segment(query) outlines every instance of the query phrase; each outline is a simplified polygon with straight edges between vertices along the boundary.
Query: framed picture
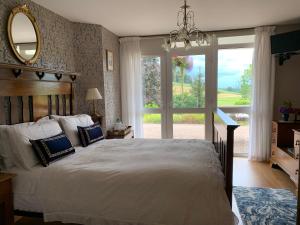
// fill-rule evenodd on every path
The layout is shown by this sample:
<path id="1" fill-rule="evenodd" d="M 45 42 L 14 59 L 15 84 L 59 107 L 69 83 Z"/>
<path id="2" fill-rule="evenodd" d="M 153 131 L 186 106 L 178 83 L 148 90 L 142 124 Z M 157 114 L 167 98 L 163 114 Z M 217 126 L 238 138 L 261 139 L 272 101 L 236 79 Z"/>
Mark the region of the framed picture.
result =
<path id="1" fill-rule="evenodd" d="M 112 51 L 106 50 L 106 57 L 107 71 L 113 71 L 113 65 L 114 67 L 113 60 L 113 53 Z"/>

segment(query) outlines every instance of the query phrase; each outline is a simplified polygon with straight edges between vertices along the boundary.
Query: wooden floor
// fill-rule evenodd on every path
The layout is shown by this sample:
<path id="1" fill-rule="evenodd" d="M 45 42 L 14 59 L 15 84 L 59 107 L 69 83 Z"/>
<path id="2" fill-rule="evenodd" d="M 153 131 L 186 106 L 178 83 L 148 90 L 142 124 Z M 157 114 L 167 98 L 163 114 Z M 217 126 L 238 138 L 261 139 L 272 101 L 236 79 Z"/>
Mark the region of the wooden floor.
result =
<path id="1" fill-rule="evenodd" d="M 296 189 L 295 185 L 293 183 L 289 178 L 287 174 L 282 171 L 278 169 L 273 169 L 269 163 L 250 162 L 245 158 L 234 158 L 234 164 L 233 185 L 236 186 L 264 187 L 275 188 L 280 188 L 287 189 L 295 193 Z M 23 218 L 17 221 L 16 225 L 45 225 L 43 224 L 52 225 L 57 225 L 62 223 L 43 223 L 41 219 Z M 237 215 L 237 208 L 235 204 L 233 206 L 233 210 Z"/>
<path id="2" fill-rule="evenodd" d="M 270 163 L 252 162 L 245 158 L 234 158 L 233 179 L 233 185 L 236 186 L 260 187 L 284 189 L 287 189 L 296 194 L 296 187 L 293 182 L 289 178 L 289 177 L 286 173 L 279 169 L 273 169 Z M 239 220 L 239 225 L 243 225 L 238 210 L 238 209 L 234 198 L 232 207 L 233 211 Z"/>
<path id="3" fill-rule="evenodd" d="M 296 187 L 292 181 L 290 180 L 288 175 L 279 169 L 273 169 L 269 163 L 252 162 L 245 158 L 234 158 L 233 181 L 233 185 L 236 186 L 262 187 L 287 189 L 296 194 Z"/>

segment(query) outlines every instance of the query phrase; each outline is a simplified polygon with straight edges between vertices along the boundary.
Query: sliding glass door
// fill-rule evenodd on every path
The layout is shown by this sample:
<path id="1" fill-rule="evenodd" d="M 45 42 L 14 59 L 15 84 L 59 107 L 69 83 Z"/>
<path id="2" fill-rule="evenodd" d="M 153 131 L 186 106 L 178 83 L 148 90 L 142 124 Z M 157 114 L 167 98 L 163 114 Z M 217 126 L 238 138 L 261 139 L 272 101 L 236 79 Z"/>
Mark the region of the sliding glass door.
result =
<path id="1" fill-rule="evenodd" d="M 166 113 L 167 115 L 167 134 L 169 138 L 182 139 L 205 139 L 205 101 L 206 55 L 198 49 L 198 51 L 174 51 L 169 54 L 168 65 L 167 88 L 167 102 L 169 102 Z"/>
<path id="2" fill-rule="evenodd" d="M 234 146 L 235 156 L 247 156 L 249 141 L 249 124 L 251 100 L 252 78 L 252 63 L 254 48 L 253 50 L 254 35 L 247 35 L 249 36 L 223 37 L 218 38 L 218 64 L 217 66 L 218 70 L 217 74 L 218 82 L 217 106 L 230 115 L 240 126 L 236 131 L 235 141 Z"/>
<path id="3" fill-rule="evenodd" d="M 213 36 L 211 44 L 188 50 L 181 48 L 167 52 L 163 51 L 161 47 L 162 39 L 147 39 L 142 43 L 143 53 L 142 65 L 144 85 L 144 137 L 147 138 L 210 139 L 212 130 L 212 117 L 211 113 L 216 107 L 220 107 L 223 111 L 229 114 L 241 125 L 236 131 L 235 146 L 235 155 L 247 155 L 248 144 L 249 140 L 249 123 L 251 99 L 250 92 L 251 88 L 252 66 L 253 48 L 254 38 L 253 31 L 249 30 L 238 33 L 232 32 L 219 33 Z"/>
<path id="4" fill-rule="evenodd" d="M 161 57 L 156 55 L 144 55 L 142 58 L 142 65 L 143 87 L 143 93 L 144 111 L 143 122 L 144 138 L 161 138 L 166 135 L 162 135 L 162 127 L 163 129 L 162 122 L 163 106 L 164 102 L 162 98 L 162 66 Z"/>
<path id="5" fill-rule="evenodd" d="M 205 132 L 206 114 L 205 106 L 206 56 L 203 52 L 192 50 L 194 51 L 174 51 L 169 54 L 164 62 L 162 55 L 144 55 L 142 58 L 142 69 L 144 93 L 144 110 L 143 125 L 145 138 L 174 138 L 187 139 L 191 138 L 200 139 L 205 139 Z"/>

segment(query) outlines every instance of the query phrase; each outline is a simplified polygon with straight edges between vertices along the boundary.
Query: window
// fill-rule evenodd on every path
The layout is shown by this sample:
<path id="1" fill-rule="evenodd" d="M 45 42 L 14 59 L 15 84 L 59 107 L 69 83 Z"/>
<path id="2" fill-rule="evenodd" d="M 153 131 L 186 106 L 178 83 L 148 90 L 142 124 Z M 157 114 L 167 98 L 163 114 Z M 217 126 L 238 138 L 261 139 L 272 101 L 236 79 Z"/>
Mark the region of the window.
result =
<path id="1" fill-rule="evenodd" d="M 172 82 L 173 90 L 173 108 L 203 108 L 205 103 L 205 55 L 189 55 L 187 56 L 180 56 L 172 57 L 172 71 L 173 78 Z"/>
<path id="2" fill-rule="evenodd" d="M 173 114 L 173 138 L 178 139 L 205 139 L 205 114 L 190 114 L 186 113 L 184 114 Z"/>
<path id="3" fill-rule="evenodd" d="M 251 97 L 251 86 L 252 70 L 252 66 L 253 48 L 242 48 L 238 49 L 220 49 L 218 52 L 218 101 L 217 103 L 218 107 L 227 107 L 248 106 L 250 105 Z"/>
<path id="4" fill-rule="evenodd" d="M 251 103 L 252 60 L 253 54 L 253 48 L 236 48 L 230 49 L 218 49 L 218 88 L 217 103 L 218 107 L 225 107 L 224 111 L 226 112 L 226 108 L 235 108 L 230 110 L 230 115 L 240 126 L 235 132 L 235 141 L 234 145 L 235 155 L 239 155 L 242 156 L 247 155 L 249 139 L 249 107 Z"/>
<path id="5" fill-rule="evenodd" d="M 216 105 L 233 118 L 240 126 L 236 131 L 235 140 L 235 156 L 243 156 L 247 155 L 249 136 L 249 123 L 251 99 L 253 46 L 255 37 L 252 30 L 248 30 L 238 31 L 218 32 L 213 36 L 209 45 L 199 47 L 186 50 L 184 48 L 174 49 L 168 54 L 162 53 L 161 45 L 163 39 L 146 39 L 141 42 L 143 58 L 142 59 L 142 67 L 144 87 L 144 138 L 184 138 L 203 139 L 211 137 L 212 124 L 211 111 Z M 184 47 L 182 43 L 175 43 L 180 47 Z M 217 80 L 214 72 L 217 71 Z"/>
<path id="6" fill-rule="evenodd" d="M 161 104 L 161 68 L 160 57 L 156 56 L 143 56 L 142 59 L 142 66 L 143 86 L 144 86 L 143 91 L 144 108 L 160 108 Z"/>
<path id="7" fill-rule="evenodd" d="M 243 36 L 235 36 L 223 37 L 219 37 L 218 40 L 218 45 L 224 45 L 239 44 L 243 44 L 254 43 L 255 35 L 245 35 Z"/>
<path id="8" fill-rule="evenodd" d="M 160 111 L 161 105 L 161 60 L 159 56 L 142 56 L 142 68 L 143 84 L 143 88 L 144 114 L 143 120 L 144 138 L 162 138 L 161 129 L 161 115 Z"/>
<path id="9" fill-rule="evenodd" d="M 154 114 L 146 113 L 148 114 L 144 114 L 143 125 L 144 134 L 144 138 L 159 139 L 162 137 L 161 130 L 161 114 Z"/>

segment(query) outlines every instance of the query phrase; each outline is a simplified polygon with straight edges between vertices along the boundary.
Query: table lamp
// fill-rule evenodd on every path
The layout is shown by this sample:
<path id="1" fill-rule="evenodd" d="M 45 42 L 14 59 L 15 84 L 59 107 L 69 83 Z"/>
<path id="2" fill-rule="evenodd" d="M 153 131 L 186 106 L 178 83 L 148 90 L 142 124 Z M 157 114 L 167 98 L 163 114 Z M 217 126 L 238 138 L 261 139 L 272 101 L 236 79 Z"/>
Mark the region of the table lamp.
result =
<path id="1" fill-rule="evenodd" d="M 91 88 L 87 90 L 86 99 L 86 101 L 93 101 L 93 114 L 97 116 L 99 115 L 96 112 L 96 100 L 98 100 L 103 99 L 100 93 L 97 88 Z"/>

